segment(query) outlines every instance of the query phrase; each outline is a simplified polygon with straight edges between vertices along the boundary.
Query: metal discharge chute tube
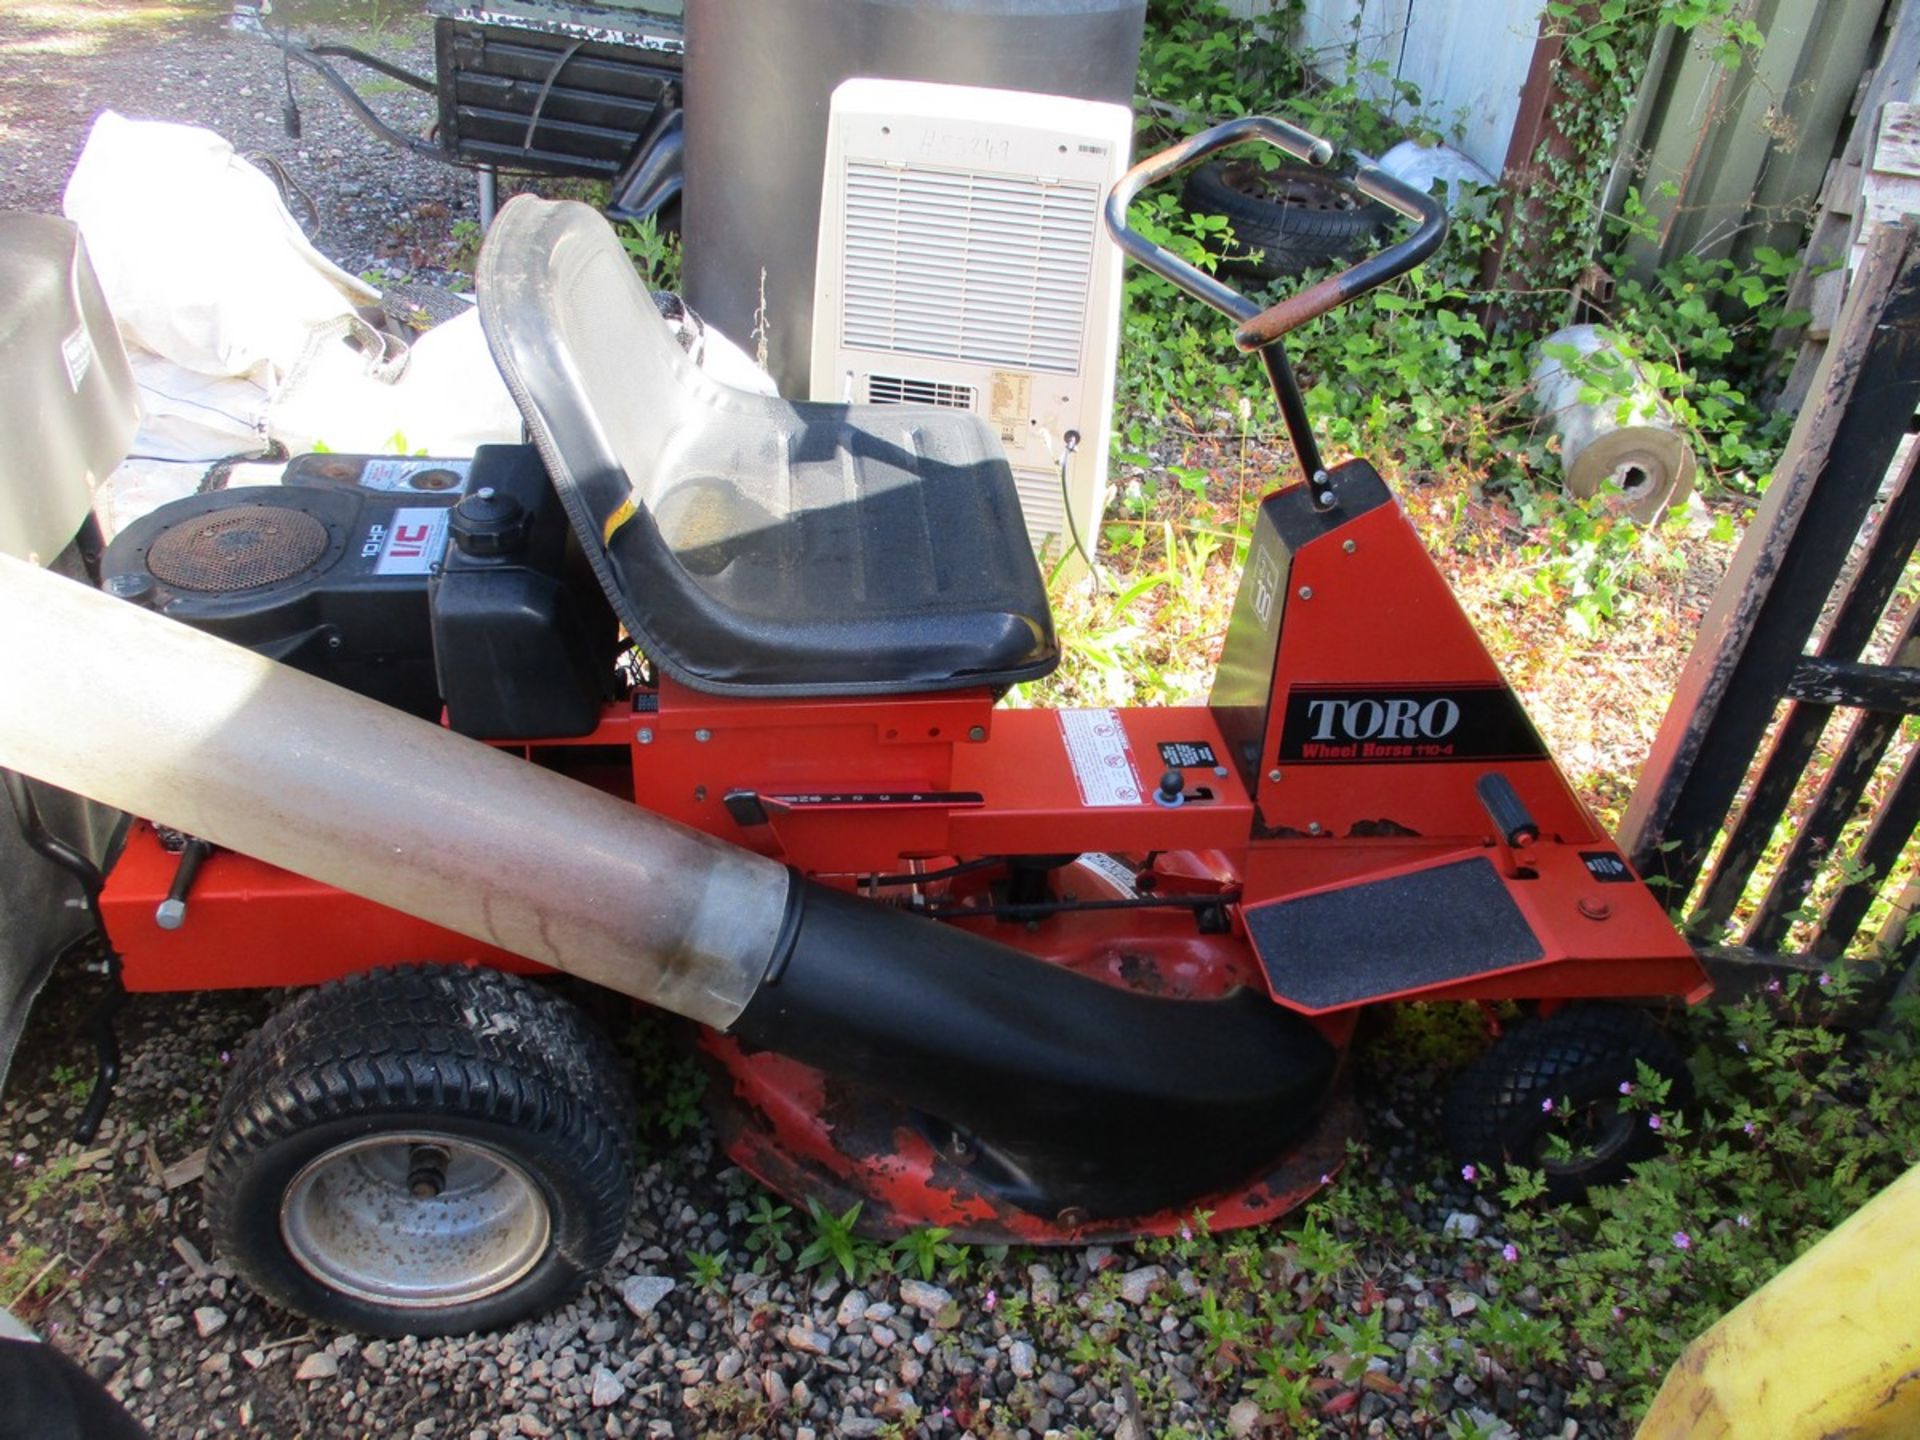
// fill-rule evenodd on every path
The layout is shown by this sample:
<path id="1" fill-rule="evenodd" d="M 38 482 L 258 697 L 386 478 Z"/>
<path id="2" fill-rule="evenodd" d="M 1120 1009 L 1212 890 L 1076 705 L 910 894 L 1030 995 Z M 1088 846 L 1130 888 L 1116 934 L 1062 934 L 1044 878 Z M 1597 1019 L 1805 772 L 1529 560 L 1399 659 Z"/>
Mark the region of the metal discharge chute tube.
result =
<path id="1" fill-rule="evenodd" d="M 760 984 L 778 943 L 792 881 L 783 867 L 524 761 L 11 557 L 0 560 L 0 765 L 326 883 L 716 1027 L 730 1026 Z"/>

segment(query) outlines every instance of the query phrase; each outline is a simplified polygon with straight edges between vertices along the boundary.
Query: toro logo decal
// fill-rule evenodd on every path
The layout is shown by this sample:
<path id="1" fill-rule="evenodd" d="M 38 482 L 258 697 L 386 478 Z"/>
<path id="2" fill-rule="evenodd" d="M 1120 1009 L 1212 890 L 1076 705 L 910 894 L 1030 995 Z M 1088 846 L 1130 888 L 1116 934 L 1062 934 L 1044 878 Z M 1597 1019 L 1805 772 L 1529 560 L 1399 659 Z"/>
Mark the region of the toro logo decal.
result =
<path id="1" fill-rule="evenodd" d="M 1407 687 L 1295 685 L 1289 690 L 1277 760 L 1287 764 L 1411 762 L 1538 758 L 1546 752 L 1511 690 L 1501 685 L 1459 685 Z"/>

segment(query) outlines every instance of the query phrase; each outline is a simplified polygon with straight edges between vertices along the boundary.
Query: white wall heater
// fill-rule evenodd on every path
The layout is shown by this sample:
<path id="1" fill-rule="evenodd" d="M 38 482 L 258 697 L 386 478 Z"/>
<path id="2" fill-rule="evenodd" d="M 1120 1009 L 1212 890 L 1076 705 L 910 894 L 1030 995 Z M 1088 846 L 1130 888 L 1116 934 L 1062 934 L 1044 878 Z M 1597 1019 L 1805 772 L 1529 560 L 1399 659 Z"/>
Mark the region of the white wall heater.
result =
<path id="1" fill-rule="evenodd" d="M 1127 108 L 1108 103 L 981 88 L 860 78 L 841 83 L 832 96 L 821 212 L 812 351 L 812 399 L 945 406 L 973 411 L 993 426 L 1007 450 L 1032 540 L 1047 555 L 1069 550 L 1059 463 L 1069 431 L 1082 437 L 1068 464 L 1065 498 L 1084 546 L 1094 550 L 1105 487 L 1119 328 L 1121 256 L 1101 223 L 1106 195 L 1127 165 L 1133 123 Z"/>

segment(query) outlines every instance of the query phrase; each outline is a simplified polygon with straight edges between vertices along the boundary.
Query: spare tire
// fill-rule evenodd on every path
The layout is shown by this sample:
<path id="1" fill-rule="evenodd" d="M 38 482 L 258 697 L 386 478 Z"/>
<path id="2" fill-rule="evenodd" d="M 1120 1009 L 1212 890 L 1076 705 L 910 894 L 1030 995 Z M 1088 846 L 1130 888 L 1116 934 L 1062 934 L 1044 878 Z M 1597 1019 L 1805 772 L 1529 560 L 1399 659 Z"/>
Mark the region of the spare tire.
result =
<path id="1" fill-rule="evenodd" d="M 1300 165 L 1285 164 L 1269 169 L 1253 158 L 1210 162 L 1192 171 L 1185 184 L 1181 202 L 1190 213 L 1223 215 L 1232 223 L 1233 240 L 1220 254 L 1223 269 L 1267 279 L 1297 274 L 1362 250 L 1394 216 L 1389 208 L 1365 197 L 1340 176 Z"/>

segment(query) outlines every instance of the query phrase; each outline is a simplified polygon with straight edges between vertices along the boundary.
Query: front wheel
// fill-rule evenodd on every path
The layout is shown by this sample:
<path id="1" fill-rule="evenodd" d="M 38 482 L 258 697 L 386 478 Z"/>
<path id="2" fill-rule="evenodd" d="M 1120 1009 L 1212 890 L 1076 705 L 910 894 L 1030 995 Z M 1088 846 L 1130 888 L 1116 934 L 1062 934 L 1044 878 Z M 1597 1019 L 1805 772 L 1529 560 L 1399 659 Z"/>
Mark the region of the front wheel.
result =
<path id="1" fill-rule="evenodd" d="M 626 1075 L 606 1042 L 567 1001 L 520 978 L 482 969 L 427 966 L 359 974 L 304 993 L 268 1021 L 237 1067 L 220 1105 L 208 1162 L 207 1209 L 216 1244 L 252 1286 L 277 1303 L 327 1324 L 362 1334 L 461 1334 L 497 1327 L 560 1303 L 611 1257 L 623 1234 L 632 1187 L 632 1102 Z"/>
<path id="2" fill-rule="evenodd" d="M 1557 1201 L 1579 1200 L 1590 1187 L 1624 1179 L 1633 1164 L 1657 1154 L 1664 1140 L 1651 1112 L 1631 1099 L 1642 1062 L 1669 1082 L 1666 1107 L 1669 1113 L 1691 1098 L 1691 1082 L 1682 1055 L 1644 1013 L 1618 1006 L 1574 1004 L 1543 1019 L 1522 1023 L 1506 1033 L 1456 1081 L 1446 1103 L 1445 1130 L 1457 1163 L 1494 1166 L 1517 1165 L 1542 1172 L 1548 1197 Z"/>

